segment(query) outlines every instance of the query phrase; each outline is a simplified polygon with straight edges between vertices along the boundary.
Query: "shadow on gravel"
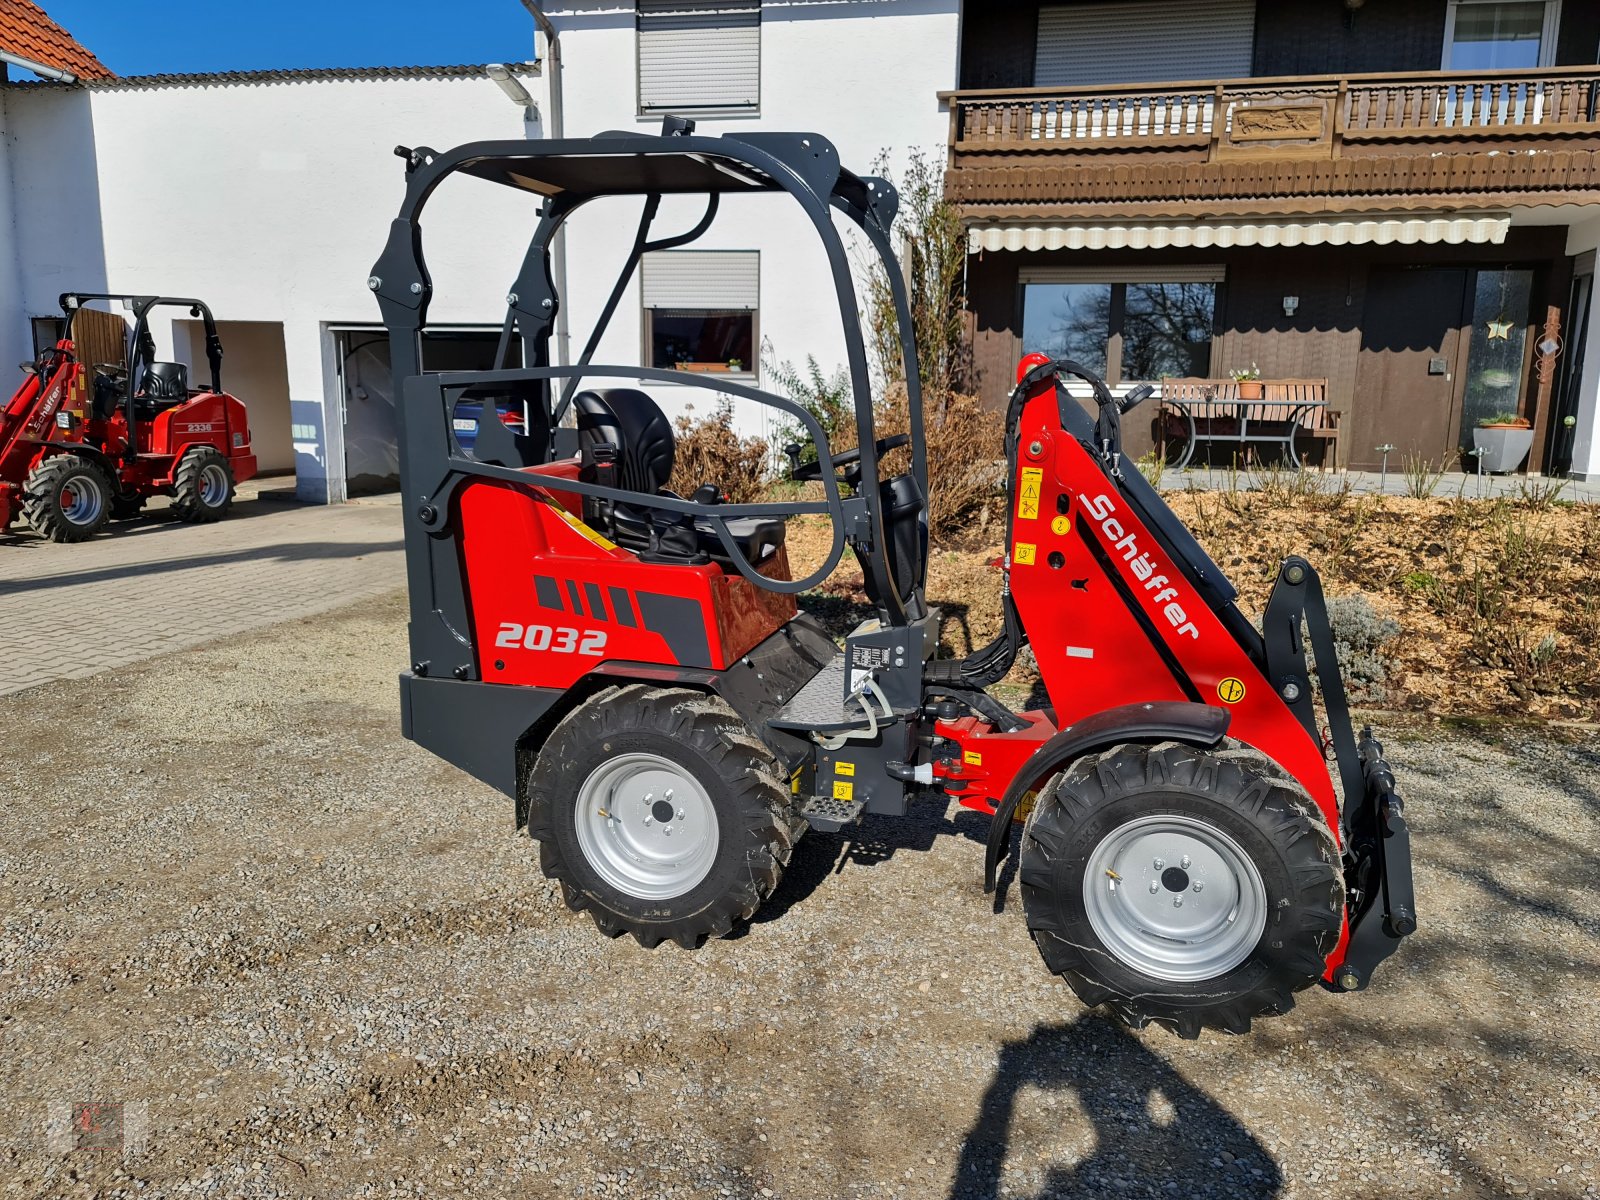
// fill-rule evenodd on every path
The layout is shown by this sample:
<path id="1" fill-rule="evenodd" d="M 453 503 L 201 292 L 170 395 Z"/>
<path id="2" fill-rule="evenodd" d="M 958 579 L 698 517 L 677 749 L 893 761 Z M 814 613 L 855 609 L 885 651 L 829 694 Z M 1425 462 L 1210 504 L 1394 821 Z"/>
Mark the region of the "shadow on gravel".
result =
<path id="1" fill-rule="evenodd" d="M 1076 1162 L 1049 1165 L 1038 1188 L 1030 1194 L 1010 1181 L 1005 1195 L 1016 1200 L 1099 1198 L 1109 1195 L 1256 1198 L 1276 1197 L 1283 1187 L 1283 1174 L 1264 1146 L 1236 1118 L 1123 1029 L 1091 1014 L 1063 1026 L 1039 1026 L 1028 1039 L 1004 1045 L 975 1122 L 965 1139 L 948 1200 L 996 1200 L 1001 1194 L 1008 1151 L 1017 1163 L 1033 1160 L 1033 1147 L 1012 1144 L 1020 1094 L 1027 1090 L 1043 1091 L 1077 1106 L 1093 1124 L 1093 1143 Z"/>

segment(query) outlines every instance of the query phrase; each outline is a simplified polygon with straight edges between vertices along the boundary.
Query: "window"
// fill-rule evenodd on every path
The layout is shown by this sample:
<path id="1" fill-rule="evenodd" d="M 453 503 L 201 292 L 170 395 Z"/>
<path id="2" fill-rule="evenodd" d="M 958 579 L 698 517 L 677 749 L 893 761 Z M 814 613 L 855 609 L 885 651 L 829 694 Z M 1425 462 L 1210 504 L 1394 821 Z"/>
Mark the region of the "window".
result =
<path id="1" fill-rule="evenodd" d="M 1166 0 L 1113 0 L 1094 4 L 1048 5 L 1038 9 L 1033 84 L 1040 87 L 1084 87 L 1093 85 L 1242 78 L 1251 76 L 1256 0 L 1193 0 L 1178 6 Z"/>
<path id="2" fill-rule="evenodd" d="M 644 114 L 713 111 L 756 111 L 759 101 L 760 61 L 760 0 L 638 0 L 637 24 L 639 113 Z"/>
<path id="3" fill-rule="evenodd" d="M 759 253 L 755 251 L 662 251 L 646 256 L 641 266 L 645 362 L 650 367 L 703 373 L 754 374 L 758 341 Z"/>
<path id="4" fill-rule="evenodd" d="M 1156 270 L 1120 269 L 1035 273 L 1023 277 L 1023 354 L 1038 352 L 1071 359 L 1105 376 L 1110 383 L 1156 381 L 1163 377 L 1192 377 L 1209 375 L 1212 341 L 1215 330 L 1217 289 L 1223 274 L 1221 267 L 1177 268 Z"/>
<path id="5" fill-rule="evenodd" d="M 1469 71 L 1531 68 L 1551 65 L 1553 61 L 1561 0 L 1449 0 L 1446 22 L 1443 69 Z"/>

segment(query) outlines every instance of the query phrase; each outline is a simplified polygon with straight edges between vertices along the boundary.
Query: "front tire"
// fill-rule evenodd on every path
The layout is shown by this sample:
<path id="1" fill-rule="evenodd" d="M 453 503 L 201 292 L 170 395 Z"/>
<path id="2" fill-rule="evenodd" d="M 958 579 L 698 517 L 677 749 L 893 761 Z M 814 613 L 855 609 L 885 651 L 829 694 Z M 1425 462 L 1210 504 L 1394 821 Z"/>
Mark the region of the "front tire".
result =
<path id="1" fill-rule="evenodd" d="M 177 519 L 186 523 L 215 523 L 226 515 L 234 498 L 235 488 L 233 473 L 226 457 L 211 446 L 193 448 L 184 454 L 174 474 L 172 510 Z"/>
<path id="2" fill-rule="evenodd" d="M 1090 1006 L 1104 1004 L 1135 1028 L 1155 1021 L 1188 1038 L 1207 1028 L 1243 1034 L 1256 1016 L 1289 1012 L 1294 994 L 1317 981 L 1339 936 L 1345 896 L 1337 849 L 1323 816 L 1302 788 L 1265 755 L 1234 742 L 1214 752 L 1170 742 L 1154 746 L 1126 745 L 1080 759 L 1046 786 L 1025 825 L 1019 875 L 1029 929 L 1047 965 Z"/>
<path id="3" fill-rule="evenodd" d="M 603 690 L 577 707 L 553 730 L 527 779 L 528 830 L 539 843 L 543 874 L 559 882 L 568 907 L 587 912 L 608 937 L 630 932 L 646 948 L 668 938 L 689 949 L 726 934 L 752 914 L 777 886 L 798 831 L 775 759 L 738 716 L 719 698 L 688 690 L 631 685 Z"/>
<path id="4" fill-rule="evenodd" d="M 113 491 L 110 479 L 95 460 L 75 454 L 57 453 L 37 464 L 29 474 L 23 488 L 22 509 L 28 524 L 41 536 L 58 543 L 72 543 L 86 540 L 101 531 L 109 521 Z"/>

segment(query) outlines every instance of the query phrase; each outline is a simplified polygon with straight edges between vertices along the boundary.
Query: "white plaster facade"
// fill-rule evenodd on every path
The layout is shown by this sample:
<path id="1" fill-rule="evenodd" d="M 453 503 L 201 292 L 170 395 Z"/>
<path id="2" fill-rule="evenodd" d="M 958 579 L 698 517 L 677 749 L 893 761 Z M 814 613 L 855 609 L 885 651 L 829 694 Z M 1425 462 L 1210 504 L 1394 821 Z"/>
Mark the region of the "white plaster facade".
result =
<path id="1" fill-rule="evenodd" d="M 530 65 L 519 76 L 538 101 L 531 120 L 479 68 L 414 71 L 291 72 L 246 76 L 164 76 L 88 85 L 20 84 L 0 89 L 0 364 L 32 357 L 29 318 L 56 315 L 62 290 L 192 295 L 207 300 L 218 320 L 250 332 L 224 361 L 224 379 L 249 403 L 246 381 L 287 379 L 286 415 L 258 396 L 256 421 L 289 423 L 300 498 L 334 503 L 344 498 L 344 404 L 336 329 L 379 323 L 366 281 L 402 195 L 403 171 L 395 145 L 447 147 L 475 139 L 539 137 L 550 106 L 548 76 Z M 762 7 L 761 102 L 758 112 L 701 121 L 701 133 L 794 129 L 820 132 L 837 144 L 845 164 L 864 172 L 883 151 L 898 165 L 914 146 L 939 159 L 947 122 L 936 94 L 956 82 L 959 0 L 766 0 Z M 529 197 L 458 177 L 433 196 L 424 217 L 425 246 L 435 285 L 430 324 L 496 328 L 536 214 Z M 839 323 L 820 249 L 794 213 L 772 198 L 730 203 L 700 246 L 759 250 L 761 257 L 760 335 L 782 359 L 834 366 L 844 359 Z M 661 119 L 636 112 L 636 21 L 632 2 L 574 0 L 548 9 L 562 43 L 565 133 L 576 137 L 610 129 L 656 130 Z M 631 239 L 636 203 L 601 202 L 575 217 L 568 235 L 570 354 L 576 357 Z M 596 361 L 639 362 L 642 316 L 636 282 L 622 303 Z M 197 347 L 174 309 L 153 329 L 161 352 L 193 363 Z M 672 413 L 699 394 L 697 388 L 656 388 Z M 694 206 L 667 203 L 656 229 L 678 227 Z M 763 409 L 739 413 L 745 428 L 761 428 Z M 271 359 L 280 328 L 283 361 Z"/>

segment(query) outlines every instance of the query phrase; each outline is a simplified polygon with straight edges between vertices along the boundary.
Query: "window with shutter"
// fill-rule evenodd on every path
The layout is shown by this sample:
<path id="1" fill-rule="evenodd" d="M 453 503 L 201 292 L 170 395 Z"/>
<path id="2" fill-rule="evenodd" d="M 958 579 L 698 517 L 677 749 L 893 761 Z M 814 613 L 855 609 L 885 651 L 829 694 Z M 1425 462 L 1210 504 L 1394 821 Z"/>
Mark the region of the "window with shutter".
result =
<path id="1" fill-rule="evenodd" d="M 640 266 L 646 360 L 648 367 L 703 373 L 751 374 L 755 372 L 759 299 L 759 251 L 663 251 L 645 256 Z"/>
<path id="2" fill-rule="evenodd" d="M 638 0 L 637 22 L 639 111 L 643 113 L 690 113 L 707 110 L 753 110 L 758 107 L 760 74 L 760 0 Z"/>
<path id="3" fill-rule="evenodd" d="M 1034 84 L 1041 87 L 1079 87 L 1111 84 L 1248 78 L 1252 70 L 1255 0 L 1193 0 L 1181 5 L 1161 0 L 1114 0 L 1103 3 L 1046 6 L 1039 9 Z"/>

